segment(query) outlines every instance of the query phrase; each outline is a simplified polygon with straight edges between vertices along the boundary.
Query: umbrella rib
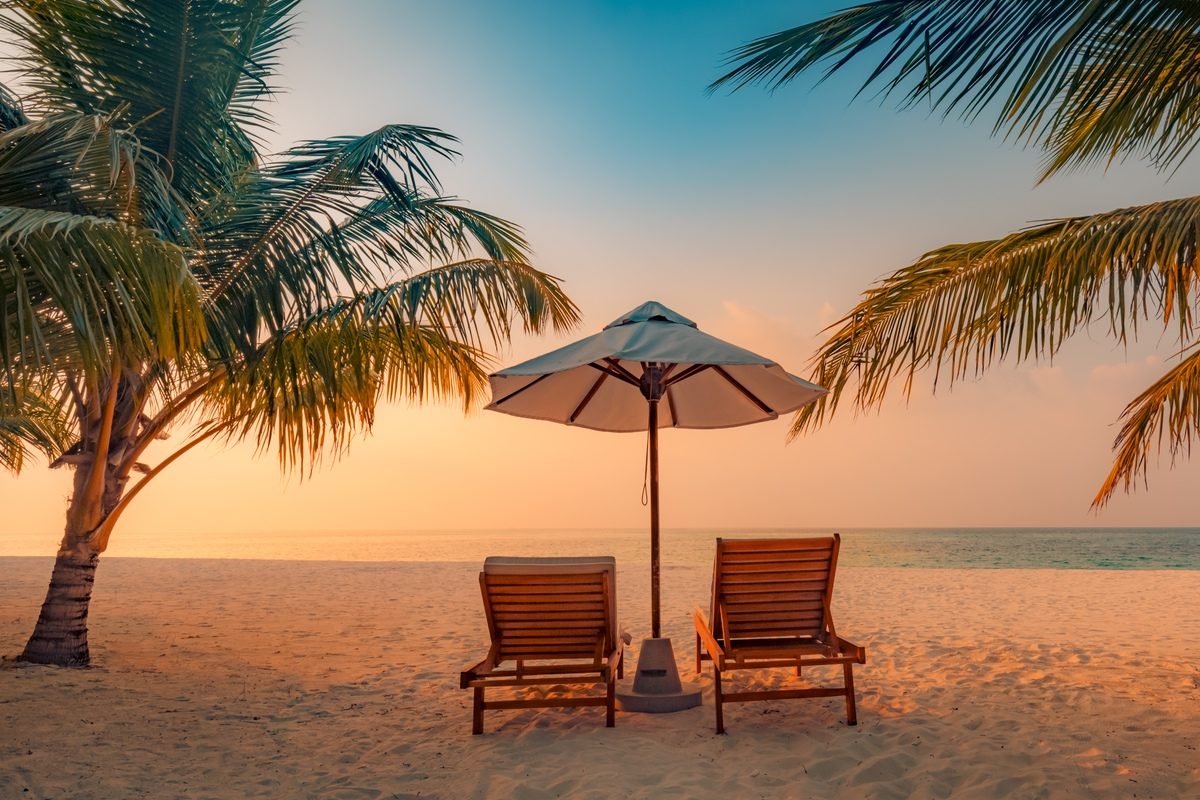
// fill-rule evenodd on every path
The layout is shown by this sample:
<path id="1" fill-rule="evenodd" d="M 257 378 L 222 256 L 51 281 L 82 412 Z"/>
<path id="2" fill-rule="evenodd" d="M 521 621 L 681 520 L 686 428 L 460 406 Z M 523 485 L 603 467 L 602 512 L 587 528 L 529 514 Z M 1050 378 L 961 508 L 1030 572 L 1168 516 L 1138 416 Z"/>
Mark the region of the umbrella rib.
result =
<path id="1" fill-rule="evenodd" d="M 602 371 L 597 379 L 581 401 L 568 418 L 568 423 L 574 423 L 578 417 L 593 398 L 604 382 L 609 377 L 609 373 Z"/>
<path id="2" fill-rule="evenodd" d="M 722 367 L 718 365 L 712 365 L 713 369 L 765 413 L 775 416 L 776 412 L 734 378 Z"/>
<path id="3" fill-rule="evenodd" d="M 547 373 L 538 377 L 534 380 L 527 384 L 506 395 L 500 399 L 493 402 L 492 406 L 498 406 L 539 383 L 555 373 Z"/>
<path id="4" fill-rule="evenodd" d="M 668 387 L 685 380 L 714 366 L 710 364 L 697 364 L 689 367 L 681 372 L 673 378 L 664 384 Z"/>
<path id="5" fill-rule="evenodd" d="M 610 357 L 606 357 L 604 361 L 614 373 L 615 376 L 633 385 L 640 387 L 641 381 L 626 369 L 620 365 L 618 361 Z M 592 364 L 595 366 L 599 367 L 599 365 Z"/>
<path id="6" fill-rule="evenodd" d="M 669 386 L 663 391 L 667 399 L 672 421 L 672 427 L 677 427 L 678 423 L 674 398 Z"/>
<path id="7" fill-rule="evenodd" d="M 631 382 L 627 377 L 616 370 L 606 365 L 593 362 L 586 364 L 590 367 L 610 376 L 627 383 Z"/>

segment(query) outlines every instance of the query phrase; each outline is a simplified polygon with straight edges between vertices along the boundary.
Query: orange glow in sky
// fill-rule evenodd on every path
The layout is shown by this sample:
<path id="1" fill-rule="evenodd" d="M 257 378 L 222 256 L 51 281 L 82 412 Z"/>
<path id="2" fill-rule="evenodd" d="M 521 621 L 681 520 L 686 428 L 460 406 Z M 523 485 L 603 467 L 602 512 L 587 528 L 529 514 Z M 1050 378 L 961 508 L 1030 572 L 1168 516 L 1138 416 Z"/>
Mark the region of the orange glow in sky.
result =
<path id="1" fill-rule="evenodd" d="M 1040 155 L 989 138 L 987 122 L 970 127 L 870 103 L 848 104 L 854 81 L 836 79 L 818 88 L 708 96 L 702 92 L 728 47 L 793 22 L 731 4 L 705 4 L 687 19 L 584 11 L 559 3 L 506 20 L 488 4 L 305 3 L 299 37 L 284 59 L 274 147 L 302 138 L 367 131 L 388 121 L 438 125 L 462 138 L 463 161 L 440 170 L 448 191 L 524 225 L 540 267 L 561 277 L 584 313 L 584 324 L 568 338 L 518 339 L 496 366 L 514 363 L 593 332 L 646 299 L 660 300 L 716 335 L 768 356 L 804 376 L 819 334 L 876 279 L 940 244 L 1000 236 L 1033 220 L 1105 210 L 1179 195 L 1196 183 L 1198 158 L 1170 180 L 1136 163 L 1034 186 Z M 1097 525 L 1194 525 L 1200 463 L 1156 466 L 1148 490 L 1117 498 L 1098 515 L 1088 507 L 1108 468 L 1115 421 L 1124 405 L 1164 371 L 1173 349 L 1167 335 L 1121 351 L 1099 330 L 1070 343 L 1055 364 L 1008 365 L 933 396 L 923 384 L 908 405 L 899 397 L 877 417 L 840 416 L 826 429 L 787 445 L 785 421 L 723 431 L 666 431 L 662 438 L 663 524 L 668 527 L 805 527 Z M 156 480 L 122 518 L 109 553 L 134 555 L 149 538 L 236 531 L 639 527 L 647 522 L 641 498 L 644 435 L 599 433 L 483 412 L 395 406 L 381 410 L 373 436 L 355 444 L 347 458 L 305 480 L 280 475 L 273 454 L 255 457 L 252 445 L 198 448 Z M 70 475 L 34 464 L 20 478 L 0 477 L 0 555 L 33 536 L 50 555 L 60 530 Z M 505 24 L 505 56 L 487 42 Z M 671 30 L 665 53 L 649 46 Z"/>

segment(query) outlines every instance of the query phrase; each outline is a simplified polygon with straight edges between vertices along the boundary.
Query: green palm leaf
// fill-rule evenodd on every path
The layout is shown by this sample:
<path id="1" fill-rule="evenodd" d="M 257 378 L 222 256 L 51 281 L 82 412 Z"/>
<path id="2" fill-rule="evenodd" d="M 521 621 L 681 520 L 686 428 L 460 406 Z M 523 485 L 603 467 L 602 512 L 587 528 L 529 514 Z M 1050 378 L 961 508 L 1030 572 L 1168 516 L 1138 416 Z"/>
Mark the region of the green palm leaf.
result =
<path id="1" fill-rule="evenodd" d="M 997 115 L 996 127 L 1050 150 L 1045 174 L 1137 152 L 1163 168 L 1175 166 L 1200 142 L 1200 117 L 1194 110 L 1200 87 L 1200 61 L 1196 58 L 1200 21 L 1200 6 L 1168 0 L 1028 0 L 1024 2 L 941 0 L 881 0 L 848 8 L 825 19 L 760 38 L 732 52 L 732 69 L 712 84 L 711 89 L 761 83 L 776 88 L 821 65 L 826 78 L 861 57 L 877 59 L 860 91 L 876 87 L 882 95 L 898 95 L 903 107 L 923 103 L 970 120 L 991 108 Z"/>
<path id="2" fill-rule="evenodd" d="M 349 252 L 364 263 L 393 268 L 406 273 L 431 260 L 447 261 L 467 257 L 478 249 L 491 260 L 515 263 L 528 263 L 529 246 L 518 226 L 497 216 L 459 204 L 453 199 L 413 192 L 400 203 L 387 196 L 370 201 L 339 225 L 321 233 L 310 242 L 310 247 Z"/>
<path id="3" fill-rule="evenodd" d="M 1093 501 L 1094 508 L 1105 505 L 1119 487 L 1131 492 L 1140 477 L 1144 481 L 1148 468 L 1149 454 L 1156 449 L 1162 449 L 1164 440 L 1173 462 L 1178 456 L 1189 456 L 1192 443 L 1200 432 L 1200 350 L 1190 353 L 1127 406 L 1121 416 L 1122 426 L 1114 444 L 1116 455 L 1113 466 Z"/>
<path id="4" fill-rule="evenodd" d="M 453 139 L 440 131 L 416 126 L 390 125 L 362 137 L 343 137 L 306 143 L 289 151 L 268 166 L 245 177 L 220 218 L 212 221 L 205 232 L 207 258 L 198 265 L 198 272 L 210 298 L 219 300 L 232 287 L 234 298 L 245 296 L 258 283 L 284 284 L 297 297 L 312 291 L 316 302 L 329 299 L 324 289 L 342 280 L 353 286 L 370 280 L 374 272 L 328 238 L 330 229 L 340 221 L 358 214 L 363 204 L 382 195 L 393 203 L 405 204 L 419 182 L 436 183 L 428 157 L 454 154 L 445 144 Z M 290 275 L 271 274 L 273 267 L 292 265 Z M 410 182 L 406 193 L 391 170 L 398 167 L 402 179 Z"/>
<path id="5" fill-rule="evenodd" d="M 95 374 L 117 362 L 131 364 L 149 360 L 179 358 L 196 349 L 203 340 L 204 329 L 197 288 L 187 268 L 183 251 L 148 232 L 110 219 L 43 210 L 0 206 L 0 309 L 4 313 L 0 330 L 0 351 L 10 369 L 17 365 L 37 370 L 50 365 L 63 369 L 81 369 Z"/>
<path id="6" fill-rule="evenodd" d="M 231 0 L 146 0 L 120 3 L 85 0 L 12 0 L 1 23 L 21 50 L 25 82 L 34 89 L 33 102 L 40 108 L 102 114 L 127 105 L 131 119 L 141 120 L 138 131 L 146 146 L 162 155 L 172 167 L 172 184 L 190 204 L 199 204 L 225 187 L 231 168 L 250 165 L 256 154 L 244 126 L 264 122 L 254 101 L 270 92 L 267 82 L 278 48 L 286 35 L 294 2 L 244 3 Z"/>
<path id="7" fill-rule="evenodd" d="M 250 360 L 214 386 L 199 408 L 206 425 L 231 423 L 227 437 L 236 439 L 253 438 L 262 450 L 274 446 L 283 468 L 305 471 L 325 457 L 341 455 L 355 435 L 372 427 L 378 399 L 407 398 L 417 402 L 458 396 L 470 403 L 486 383 L 485 354 L 454 340 L 437 328 L 378 324 L 351 312 L 329 319 L 313 321 L 270 338 Z"/>
<path id="8" fill-rule="evenodd" d="M 848 394 L 860 411 L 878 407 L 898 377 L 910 391 L 916 372 L 927 369 L 952 381 L 981 372 L 1000 359 L 1051 358 L 1068 338 L 1100 318 L 1119 341 L 1136 335 L 1140 319 L 1174 320 L 1180 342 L 1193 338 L 1197 295 L 1197 228 L 1200 223 L 1200 196 L 1092 215 L 1055 221 L 993 241 L 946 246 L 925 255 L 866 292 L 857 307 L 830 328 L 830 336 L 815 358 L 814 380 L 832 390 L 827 397 L 800 412 L 792 429 L 793 436 L 822 423 Z"/>
<path id="9" fill-rule="evenodd" d="M 119 116 L 72 113 L 53 115 L 0 132 L 0 205 L 70 212 L 112 218 L 149 228 L 161 238 L 177 241 L 187 239 L 185 209 L 169 184 L 161 157 L 146 148 L 128 127 L 119 127 Z"/>
<path id="10" fill-rule="evenodd" d="M 457 398 L 469 409 L 486 383 L 490 359 L 484 347 L 509 340 L 512 317 L 519 317 L 527 331 L 563 330 L 577 323 L 578 311 L 553 279 L 525 264 L 475 260 L 434 268 L 395 283 L 342 298 L 262 342 L 254 352 L 224 366 L 205 397 L 201 413 L 207 424 L 229 424 L 227 438 L 253 437 L 261 448 L 276 445 L 282 466 L 305 469 L 326 454 L 342 453 L 355 433 L 371 428 L 378 399 L 405 399 L 411 402 Z"/>
<path id="11" fill-rule="evenodd" d="M 6 87 L 0 84 L 0 133 L 25 124 L 29 121 L 21 105 L 19 98 Z"/>
<path id="12" fill-rule="evenodd" d="M 65 450 L 69 443 L 70 425 L 62 405 L 34 388 L 17 389 L 0 381 L 0 468 L 19 474 L 28 458 L 38 452 L 50 460 Z"/>

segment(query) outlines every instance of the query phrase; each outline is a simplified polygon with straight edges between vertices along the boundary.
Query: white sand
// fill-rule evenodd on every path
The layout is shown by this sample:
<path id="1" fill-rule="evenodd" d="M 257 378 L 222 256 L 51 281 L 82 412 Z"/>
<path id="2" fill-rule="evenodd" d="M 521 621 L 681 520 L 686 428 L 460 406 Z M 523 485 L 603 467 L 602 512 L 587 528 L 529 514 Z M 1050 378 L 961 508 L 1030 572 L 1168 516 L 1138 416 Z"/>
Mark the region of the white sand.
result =
<path id="1" fill-rule="evenodd" d="M 82 671 L 7 665 L 0 669 L 0 798 L 265 797 L 401 798 L 706 797 L 891 798 L 1200 797 L 1200 572 L 841 569 L 835 607 L 840 632 L 868 647 L 868 665 L 857 669 L 860 726 L 845 728 L 839 699 L 733 705 L 725 711 L 729 734 L 715 736 L 711 705 L 669 716 L 618 714 L 616 729 L 604 729 L 602 709 L 488 712 L 486 736 L 470 736 L 469 694 L 457 688 L 458 670 L 482 656 L 486 643 L 474 564 L 142 560 L 101 560 L 91 627 L 95 668 Z M 49 560 L 6 558 L 0 560 L 0 653 L 15 655 L 31 627 L 49 575 Z M 689 610 L 706 599 L 708 572 L 696 567 L 664 571 L 665 623 L 685 670 L 693 657 Z M 618 582 L 624 625 L 637 633 L 646 615 L 647 575 L 641 565 L 623 564 Z M 796 681 L 779 670 L 734 679 L 761 685 Z"/>

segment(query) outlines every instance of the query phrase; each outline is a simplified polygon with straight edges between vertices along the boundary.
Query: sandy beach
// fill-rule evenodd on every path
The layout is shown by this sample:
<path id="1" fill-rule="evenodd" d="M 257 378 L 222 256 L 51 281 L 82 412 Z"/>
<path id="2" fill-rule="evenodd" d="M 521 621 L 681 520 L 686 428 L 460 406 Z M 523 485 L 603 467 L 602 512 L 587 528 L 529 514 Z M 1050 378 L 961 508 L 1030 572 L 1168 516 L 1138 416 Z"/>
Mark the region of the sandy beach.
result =
<path id="1" fill-rule="evenodd" d="M 487 735 L 471 737 L 468 693 L 457 689 L 457 671 L 482 655 L 486 640 L 474 564 L 112 559 L 101 562 L 91 624 L 94 668 L 70 670 L 4 664 L 0 674 L 0 797 L 59 798 L 171 797 L 490 798 L 619 797 L 995 798 L 1200 797 L 1200 616 L 1195 611 L 1200 572 L 842 569 L 835 604 L 840 631 L 868 647 L 868 664 L 858 671 L 860 726 L 846 728 L 836 699 L 732 706 L 725 737 L 713 734 L 711 705 L 667 716 L 618 714 L 616 729 L 605 729 L 600 709 L 489 712 Z M 1 558 L 0 653 L 16 654 L 34 621 L 50 566 L 46 559 Z M 693 656 L 688 609 L 706 597 L 708 570 L 678 566 L 664 570 L 665 627 L 685 668 Z M 622 564 L 619 579 L 622 625 L 639 636 L 648 579 L 640 565 Z M 777 671 L 736 678 L 772 684 L 797 680 Z"/>

